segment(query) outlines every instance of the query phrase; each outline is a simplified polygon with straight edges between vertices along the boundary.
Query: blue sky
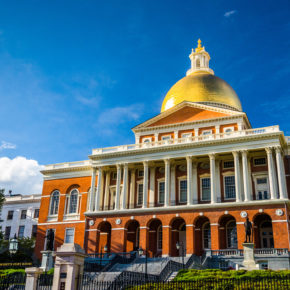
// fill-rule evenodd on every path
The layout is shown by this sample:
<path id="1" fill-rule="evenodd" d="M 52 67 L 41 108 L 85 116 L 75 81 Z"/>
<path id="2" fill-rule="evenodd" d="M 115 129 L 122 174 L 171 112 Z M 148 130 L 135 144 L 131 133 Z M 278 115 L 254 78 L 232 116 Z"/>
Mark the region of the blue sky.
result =
<path id="1" fill-rule="evenodd" d="M 174 83 L 184 76 L 190 65 L 188 55 L 199 37 L 212 57 L 210 64 L 216 75 L 227 81 L 239 95 L 244 110 L 248 115 L 253 127 L 259 127 L 279 124 L 286 134 L 290 135 L 289 99 L 290 87 L 289 79 L 290 55 L 290 1 L 199 1 L 189 0 L 97 1 L 30 1 L 0 1 L 0 157 L 12 160 L 18 156 L 35 161 L 38 165 L 86 159 L 92 148 L 134 143 L 131 127 L 159 113 L 162 101 L 166 93 Z M 0 163 L 0 188 L 3 168 Z M 2 185 L 8 184 L 3 176 Z"/>

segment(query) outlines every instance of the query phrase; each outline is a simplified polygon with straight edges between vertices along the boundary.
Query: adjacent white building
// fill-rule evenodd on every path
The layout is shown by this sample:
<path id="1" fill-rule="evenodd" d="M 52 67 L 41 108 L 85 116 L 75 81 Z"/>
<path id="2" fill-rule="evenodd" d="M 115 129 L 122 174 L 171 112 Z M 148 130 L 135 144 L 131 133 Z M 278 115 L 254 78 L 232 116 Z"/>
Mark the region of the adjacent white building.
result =
<path id="1" fill-rule="evenodd" d="M 18 238 L 27 237 L 36 237 L 37 227 L 39 212 L 41 198 L 41 194 L 27 195 L 5 195 L 5 201 L 2 208 L 0 216 L 0 229 L 3 233 L 5 239 L 10 239 L 16 234 Z"/>

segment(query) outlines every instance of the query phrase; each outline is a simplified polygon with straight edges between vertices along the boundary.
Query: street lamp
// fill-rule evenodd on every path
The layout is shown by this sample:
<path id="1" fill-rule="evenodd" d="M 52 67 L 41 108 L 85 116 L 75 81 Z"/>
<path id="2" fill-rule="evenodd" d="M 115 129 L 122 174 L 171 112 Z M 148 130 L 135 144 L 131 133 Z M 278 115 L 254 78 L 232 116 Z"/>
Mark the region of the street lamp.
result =
<path id="1" fill-rule="evenodd" d="M 148 279 L 146 278 L 148 278 L 147 269 L 147 251 L 145 251 L 141 248 L 138 249 L 139 256 L 142 256 L 145 252 L 145 283 Z"/>
<path id="2" fill-rule="evenodd" d="M 14 238 L 11 239 L 9 243 L 9 250 L 10 254 L 13 254 L 11 255 L 15 254 L 18 250 L 18 240 L 15 232 Z"/>
<path id="3" fill-rule="evenodd" d="M 182 262 L 182 267 L 184 270 L 184 246 L 182 241 L 179 245 L 179 242 L 177 242 L 176 245 L 177 251 L 178 249 L 178 252 L 181 247 Z"/>

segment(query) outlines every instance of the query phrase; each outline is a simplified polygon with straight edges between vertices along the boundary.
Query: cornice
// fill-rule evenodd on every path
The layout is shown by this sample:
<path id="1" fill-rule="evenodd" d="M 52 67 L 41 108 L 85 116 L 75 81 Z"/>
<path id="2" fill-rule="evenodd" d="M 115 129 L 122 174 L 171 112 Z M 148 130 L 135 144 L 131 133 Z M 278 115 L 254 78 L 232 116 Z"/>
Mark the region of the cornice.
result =
<path id="1" fill-rule="evenodd" d="M 40 171 L 43 175 L 55 173 L 72 172 L 74 172 L 87 171 L 92 169 L 92 166 L 78 166 L 74 167 L 69 167 L 49 169 L 45 169 Z"/>

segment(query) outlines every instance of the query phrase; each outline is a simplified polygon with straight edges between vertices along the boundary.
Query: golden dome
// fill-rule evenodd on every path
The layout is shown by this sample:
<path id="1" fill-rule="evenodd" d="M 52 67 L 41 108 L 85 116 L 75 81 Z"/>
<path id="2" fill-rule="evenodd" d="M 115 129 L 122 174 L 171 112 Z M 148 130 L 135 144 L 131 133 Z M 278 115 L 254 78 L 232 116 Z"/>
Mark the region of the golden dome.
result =
<path id="1" fill-rule="evenodd" d="M 239 98 L 231 86 L 223 80 L 209 72 L 200 70 L 195 72 L 191 73 L 174 84 L 168 92 L 162 104 L 161 112 L 163 112 L 170 108 L 171 108 L 184 101 L 186 101 L 204 104 L 231 109 L 233 110 L 242 111 L 241 104 Z"/>

